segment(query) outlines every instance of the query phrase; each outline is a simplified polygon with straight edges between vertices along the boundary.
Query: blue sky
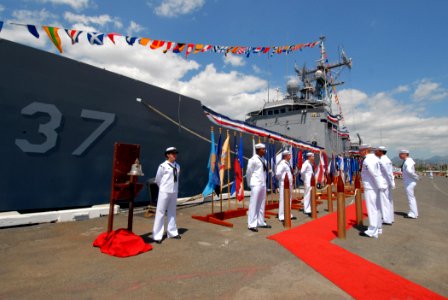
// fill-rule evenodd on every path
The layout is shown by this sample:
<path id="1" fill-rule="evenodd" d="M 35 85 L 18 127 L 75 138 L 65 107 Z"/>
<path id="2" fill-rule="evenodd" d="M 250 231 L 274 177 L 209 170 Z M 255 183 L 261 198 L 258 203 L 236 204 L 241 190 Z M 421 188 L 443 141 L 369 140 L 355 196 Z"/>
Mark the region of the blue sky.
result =
<path id="1" fill-rule="evenodd" d="M 52 25 L 104 32 L 115 32 L 154 39 L 222 45 L 262 46 L 281 45 L 315 41 L 322 34 L 327 37 L 326 44 L 330 61 L 337 61 L 339 48 L 343 47 L 348 55 L 353 58 L 353 69 L 340 76 L 346 83 L 339 91 L 347 124 L 353 133 L 360 132 L 367 142 L 374 144 L 385 143 L 394 151 L 402 147 L 409 148 L 418 156 L 448 155 L 448 76 L 446 55 L 448 48 L 446 36 L 448 1 L 291 1 L 176 0 L 122 1 L 84 0 L 3 0 L 0 4 L 0 20 Z M 89 45 L 70 46 L 63 37 L 63 44 L 66 56 L 95 65 L 194 97 L 222 112 L 238 118 L 245 118 L 242 108 L 253 109 L 261 107 L 267 96 L 267 86 L 280 89 L 280 93 L 285 92 L 285 83 L 294 74 L 293 63 L 312 65 L 319 55 L 319 48 L 308 49 L 289 55 L 276 55 L 268 60 L 267 56 L 235 57 L 224 59 L 223 55 L 212 53 L 192 55 L 187 59 L 180 56 L 142 52 L 128 47 L 118 52 L 110 45 L 99 50 Z M 50 51 L 56 51 L 43 34 L 38 41 L 21 28 L 5 24 L 0 37 L 9 39 Z M 136 57 L 128 58 L 120 65 L 121 58 L 127 55 Z M 276 97 L 276 92 L 271 89 L 271 96 Z"/>

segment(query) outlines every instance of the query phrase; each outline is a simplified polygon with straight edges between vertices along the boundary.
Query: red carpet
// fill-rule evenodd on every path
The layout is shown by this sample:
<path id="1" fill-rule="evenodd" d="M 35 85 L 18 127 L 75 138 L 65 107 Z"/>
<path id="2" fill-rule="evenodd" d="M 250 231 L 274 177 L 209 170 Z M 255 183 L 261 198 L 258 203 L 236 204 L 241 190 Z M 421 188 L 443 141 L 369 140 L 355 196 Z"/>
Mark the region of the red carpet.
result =
<path id="1" fill-rule="evenodd" d="M 337 213 L 332 213 L 316 220 L 269 237 L 279 243 L 310 266 L 356 299 L 445 299 L 445 298 L 384 268 L 331 243 L 331 240 L 337 237 Z M 355 208 L 354 204 L 346 208 L 347 229 L 351 228 L 355 221 Z"/>
<path id="2" fill-rule="evenodd" d="M 102 253 L 103 253 L 118 257 L 125 257 L 134 256 L 138 254 L 146 252 L 152 249 L 152 247 L 150 244 L 146 244 L 142 238 L 127 230 L 122 228 L 110 232 L 108 235 L 107 232 L 101 233 L 96 239 L 93 244 L 94 247 L 99 247 Z"/>

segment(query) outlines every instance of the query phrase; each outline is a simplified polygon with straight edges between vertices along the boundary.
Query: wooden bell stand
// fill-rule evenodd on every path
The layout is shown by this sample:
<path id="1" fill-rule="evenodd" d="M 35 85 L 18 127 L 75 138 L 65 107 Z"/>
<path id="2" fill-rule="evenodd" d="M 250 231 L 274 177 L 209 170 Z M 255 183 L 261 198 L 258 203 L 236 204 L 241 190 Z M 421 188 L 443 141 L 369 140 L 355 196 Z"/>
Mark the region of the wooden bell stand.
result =
<path id="1" fill-rule="evenodd" d="M 115 143 L 114 148 L 114 154 L 112 170 L 112 177 L 109 214 L 108 219 L 108 227 L 107 232 L 110 233 L 113 228 L 114 215 L 113 213 L 115 204 L 121 202 L 129 202 L 128 224 L 127 229 L 132 232 L 133 222 L 134 198 L 140 192 L 144 184 L 138 183 L 138 176 L 127 175 L 131 169 L 132 165 L 140 156 L 140 145 L 134 144 Z"/>

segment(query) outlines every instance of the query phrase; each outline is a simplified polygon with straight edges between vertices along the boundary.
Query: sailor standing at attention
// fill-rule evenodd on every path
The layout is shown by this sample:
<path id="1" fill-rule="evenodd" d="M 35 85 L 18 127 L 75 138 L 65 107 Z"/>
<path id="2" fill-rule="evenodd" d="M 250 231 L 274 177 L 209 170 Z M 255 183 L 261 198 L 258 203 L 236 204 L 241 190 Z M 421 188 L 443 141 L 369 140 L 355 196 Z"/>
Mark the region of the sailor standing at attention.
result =
<path id="1" fill-rule="evenodd" d="M 293 170 L 290 164 L 291 154 L 288 150 L 284 150 L 282 154 L 283 160 L 276 166 L 276 176 L 279 181 L 279 206 L 278 217 L 280 221 L 284 221 L 284 181 L 286 176 L 288 176 L 289 186 L 289 190 L 292 191 L 294 178 L 293 177 Z M 292 203 L 292 192 L 290 192 L 290 208 Z M 293 220 L 298 219 L 292 215 L 291 211 L 291 219 Z"/>
<path id="2" fill-rule="evenodd" d="M 418 211 L 416 199 L 414 195 L 414 190 L 416 185 L 419 178 L 415 171 L 415 163 L 413 159 L 409 155 L 409 150 L 401 150 L 399 153 L 399 157 L 404 161 L 402 167 L 402 171 L 403 181 L 409 205 L 410 211 L 406 217 L 409 218 L 416 219 L 418 216 Z"/>
<path id="3" fill-rule="evenodd" d="M 384 192 L 385 190 L 384 184 L 380 181 L 380 173 L 379 158 L 374 155 L 371 151 L 371 146 L 367 145 L 362 145 L 359 147 L 360 153 L 364 158 L 362 163 L 361 172 L 362 181 L 364 189 L 364 193 L 367 209 L 369 221 L 369 226 L 367 230 L 359 233 L 362 236 L 376 238 L 382 233 L 382 225 L 381 206 L 379 192 Z"/>
<path id="4" fill-rule="evenodd" d="M 391 160 L 387 156 L 387 147 L 381 146 L 375 149 L 375 154 L 379 159 L 381 175 L 381 180 L 383 184 L 386 184 L 386 189 L 384 192 L 380 192 L 381 208 L 382 216 L 383 220 L 383 224 L 391 225 L 394 221 L 394 210 L 392 194 L 392 190 L 395 189 L 395 184 L 393 172 L 393 166 Z"/>
<path id="5" fill-rule="evenodd" d="M 311 207 L 310 203 L 311 189 L 311 177 L 314 176 L 313 166 L 314 164 L 314 153 L 310 152 L 306 153 L 307 159 L 303 164 L 301 170 L 301 177 L 304 183 L 304 194 L 303 203 L 304 207 L 303 210 L 306 215 L 311 216 Z"/>
<path id="6" fill-rule="evenodd" d="M 153 239 L 156 243 L 160 244 L 162 240 L 164 231 L 164 219 L 165 213 L 167 210 L 167 234 L 168 238 L 181 239 L 181 237 L 178 233 L 176 222 L 176 207 L 177 201 L 180 166 L 175 162 L 178 152 L 175 147 L 168 147 L 165 152 L 166 161 L 159 165 L 159 166 L 155 180 L 159 188 L 158 200 L 154 224 L 153 227 Z"/>
<path id="7" fill-rule="evenodd" d="M 248 229 L 254 232 L 258 232 L 257 227 L 264 228 L 271 228 L 271 226 L 266 224 L 264 216 L 265 210 L 266 194 L 267 162 L 263 157 L 266 151 L 264 144 L 260 143 L 255 145 L 256 154 L 251 158 L 249 159 L 247 167 L 246 176 L 247 182 L 250 187 L 251 191 L 248 215 Z"/>

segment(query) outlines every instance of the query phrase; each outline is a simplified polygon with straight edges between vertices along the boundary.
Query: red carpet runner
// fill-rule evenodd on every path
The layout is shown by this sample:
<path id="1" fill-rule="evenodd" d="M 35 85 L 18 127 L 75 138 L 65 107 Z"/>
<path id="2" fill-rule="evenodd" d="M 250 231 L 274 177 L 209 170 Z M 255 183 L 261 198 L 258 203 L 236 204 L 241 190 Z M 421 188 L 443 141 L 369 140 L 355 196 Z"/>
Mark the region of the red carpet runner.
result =
<path id="1" fill-rule="evenodd" d="M 445 298 L 386 269 L 331 243 L 333 239 L 337 237 L 337 219 L 336 212 L 300 226 L 274 235 L 268 238 L 276 241 L 350 295 L 356 299 L 445 299 Z M 355 204 L 347 207 L 346 215 L 348 220 L 347 229 L 351 228 L 355 221 Z"/>

